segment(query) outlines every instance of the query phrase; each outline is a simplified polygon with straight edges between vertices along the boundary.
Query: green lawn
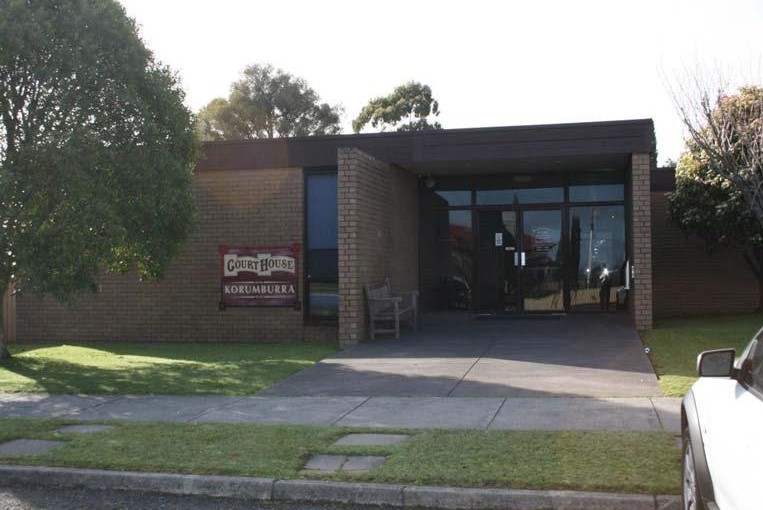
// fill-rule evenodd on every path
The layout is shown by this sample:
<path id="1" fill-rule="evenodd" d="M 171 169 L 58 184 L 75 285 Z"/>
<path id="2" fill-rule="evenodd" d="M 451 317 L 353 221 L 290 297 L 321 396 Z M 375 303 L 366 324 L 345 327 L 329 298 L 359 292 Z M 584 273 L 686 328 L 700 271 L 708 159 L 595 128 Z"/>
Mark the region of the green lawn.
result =
<path id="1" fill-rule="evenodd" d="M 0 459 L 0 462 L 57 466 L 161 472 L 300 478 L 300 469 L 311 455 L 323 453 L 359 454 L 379 454 L 388 456 L 386 464 L 370 473 L 327 475 L 331 479 L 432 485 L 508 487 L 538 489 L 567 489 L 665 494 L 677 493 L 679 489 L 680 450 L 671 435 L 663 432 L 521 431 L 448 431 L 424 430 L 408 431 L 413 436 L 401 445 L 386 447 L 331 447 L 332 443 L 346 433 L 359 431 L 322 426 L 144 424 L 140 423 L 117 424 L 116 430 L 86 435 L 61 435 L 52 430 L 66 421 L 5 419 L 0 421 L 0 441 L 15 438 L 66 439 L 67 446 L 44 455 L 22 459 Z"/>
<path id="2" fill-rule="evenodd" d="M 39 345 L 30 344 L 11 346 L 13 359 L 0 361 L 0 392 L 38 392 L 61 393 L 116 394 L 226 395 L 251 395 L 335 352 L 336 346 L 323 343 L 251 344 L 175 344 L 131 343 L 105 344 Z"/>
<path id="3" fill-rule="evenodd" d="M 677 319 L 662 321 L 653 330 L 641 332 L 643 342 L 651 348 L 651 356 L 660 379 L 661 390 L 667 396 L 683 396 L 696 379 L 696 360 L 699 353 L 705 350 L 724 348 L 736 348 L 738 354 L 744 348 L 751 338 L 763 324 L 763 315 L 755 314 L 708 318 Z"/>

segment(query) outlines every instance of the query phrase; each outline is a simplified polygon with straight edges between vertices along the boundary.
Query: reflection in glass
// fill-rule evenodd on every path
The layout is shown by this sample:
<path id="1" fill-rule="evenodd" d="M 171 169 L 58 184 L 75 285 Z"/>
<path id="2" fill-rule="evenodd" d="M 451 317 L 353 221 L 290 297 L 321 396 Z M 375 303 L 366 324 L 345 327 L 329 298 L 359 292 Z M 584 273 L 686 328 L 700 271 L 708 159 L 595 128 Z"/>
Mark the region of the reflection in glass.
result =
<path id="1" fill-rule="evenodd" d="M 474 266 L 472 216 L 471 211 L 464 210 L 437 211 L 437 227 L 436 240 L 437 252 L 434 258 L 436 266 L 434 269 L 438 300 L 437 307 L 448 309 L 470 309 L 473 295 L 473 282 Z"/>
<path id="2" fill-rule="evenodd" d="M 564 309 L 563 291 L 561 267 L 562 213 L 558 208 L 553 210 L 525 211 L 523 215 L 523 250 L 526 256 L 526 263 L 522 270 L 522 291 L 525 311 L 559 311 Z"/>
<path id="3" fill-rule="evenodd" d="M 625 226 L 623 206 L 587 206 L 570 208 L 570 267 L 572 272 L 570 280 L 570 304 L 573 309 L 611 309 L 616 301 L 617 289 L 624 284 L 625 259 Z"/>
<path id="4" fill-rule="evenodd" d="M 338 284 L 327 282 L 311 282 L 309 286 L 309 312 L 311 317 L 316 318 L 333 318 L 338 316 Z"/>
<path id="5" fill-rule="evenodd" d="M 499 205 L 551 203 L 562 202 L 564 198 L 563 188 L 559 187 L 557 188 L 541 188 L 519 189 L 506 189 L 478 190 L 476 193 L 476 200 L 478 205 Z"/>
<path id="6" fill-rule="evenodd" d="M 571 202 L 593 202 L 616 201 L 620 201 L 624 200 L 624 184 L 601 184 L 599 185 L 582 185 L 570 186 L 569 191 L 569 198 Z"/>
<path id="7" fill-rule="evenodd" d="M 466 206 L 471 205 L 471 191 L 467 190 L 438 190 L 434 192 L 437 197 L 437 205 L 441 206 L 445 205 L 450 206 Z"/>

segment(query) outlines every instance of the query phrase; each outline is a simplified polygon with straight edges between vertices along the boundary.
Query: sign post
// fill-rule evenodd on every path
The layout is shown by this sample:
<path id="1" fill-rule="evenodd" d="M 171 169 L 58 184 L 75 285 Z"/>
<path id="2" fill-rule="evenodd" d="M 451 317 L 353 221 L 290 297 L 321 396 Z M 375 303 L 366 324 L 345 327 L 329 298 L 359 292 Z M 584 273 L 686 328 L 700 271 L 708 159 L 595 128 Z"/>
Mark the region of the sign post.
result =
<path id="1" fill-rule="evenodd" d="M 298 267 L 300 247 L 299 243 L 288 246 L 258 248 L 219 246 L 220 261 L 221 293 L 220 309 L 223 310 L 227 307 L 287 307 L 300 308 L 298 289 L 299 271 Z"/>

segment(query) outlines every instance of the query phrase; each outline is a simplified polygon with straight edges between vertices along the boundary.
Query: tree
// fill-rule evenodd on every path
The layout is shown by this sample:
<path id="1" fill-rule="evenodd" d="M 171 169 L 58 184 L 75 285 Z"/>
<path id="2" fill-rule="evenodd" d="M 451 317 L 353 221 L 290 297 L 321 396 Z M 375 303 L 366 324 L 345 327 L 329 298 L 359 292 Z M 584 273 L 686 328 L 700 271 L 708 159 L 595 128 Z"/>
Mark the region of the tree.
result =
<path id="1" fill-rule="evenodd" d="M 396 88 L 391 94 L 371 99 L 352 123 L 354 132 L 359 133 L 369 122 L 373 128 L 380 126 L 383 132 L 387 126 L 393 127 L 397 126 L 397 131 L 417 131 L 442 129 L 441 123 L 428 121 L 430 116 L 439 117 L 439 103 L 433 98 L 431 88 L 427 85 L 411 81 Z"/>
<path id="2" fill-rule="evenodd" d="M 99 271 L 104 269 L 123 272 L 135 269 L 142 278 L 158 278 L 175 255 L 193 227 L 193 199 L 190 186 L 197 150 L 191 113 L 183 104 L 183 93 L 170 70 L 156 62 L 137 34 L 135 24 L 115 0 L 4 0 L 0 9 L 0 241 L 0 296 L 13 280 L 15 288 L 67 301 L 97 287 Z M 2 354 L 9 355 L 3 344 Z"/>
<path id="3" fill-rule="evenodd" d="M 676 165 L 676 190 L 670 195 L 669 210 L 673 222 L 687 233 L 698 236 L 710 251 L 725 246 L 741 249 L 759 284 L 761 304 L 763 308 L 763 188 L 763 87 L 743 87 L 735 94 L 701 94 L 693 108 L 678 109 L 689 132 L 686 148 Z"/>
<path id="4" fill-rule="evenodd" d="M 233 83 L 228 99 L 216 98 L 199 111 L 197 123 L 197 131 L 203 140 L 249 139 L 336 134 L 341 131 L 340 125 L 341 107 L 319 102 L 318 94 L 302 79 L 268 65 L 255 64 L 246 68 L 241 79 Z"/>

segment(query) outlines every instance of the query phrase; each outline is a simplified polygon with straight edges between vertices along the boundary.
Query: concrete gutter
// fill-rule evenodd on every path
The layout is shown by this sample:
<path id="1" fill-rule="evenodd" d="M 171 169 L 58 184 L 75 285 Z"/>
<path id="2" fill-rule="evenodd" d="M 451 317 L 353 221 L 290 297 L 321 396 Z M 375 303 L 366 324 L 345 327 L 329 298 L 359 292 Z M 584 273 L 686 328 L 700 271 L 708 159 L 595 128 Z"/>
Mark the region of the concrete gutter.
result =
<path id="1" fill-rule="evenodd" d="M 673 496 L 661 496 L 570 491 L 545 491 L 508 489 L 435 487 L 311 480 L 280 480 L 261 478 L 150 473 L 47 467 L 0 465 L 0 486 L 37 486 L 149 492 L 165 494 L 198 495 L 252 500 L 373 505 L 403 508 L 436 508 L 461 510 L 681 510 L 680 498 Z"/>

